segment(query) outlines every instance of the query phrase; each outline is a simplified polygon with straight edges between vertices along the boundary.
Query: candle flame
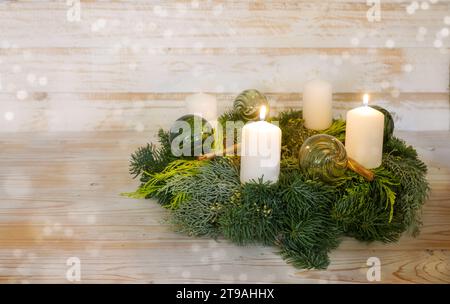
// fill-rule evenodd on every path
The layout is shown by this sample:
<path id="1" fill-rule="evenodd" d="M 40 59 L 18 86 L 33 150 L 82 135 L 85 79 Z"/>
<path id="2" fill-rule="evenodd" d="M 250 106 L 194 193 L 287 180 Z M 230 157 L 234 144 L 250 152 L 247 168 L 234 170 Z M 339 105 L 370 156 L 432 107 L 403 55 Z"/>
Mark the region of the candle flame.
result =
<path id="1" fill-rule="evenodd" d="M 364 94 L 363 99 L 363 104 L 366 106 L 368 106 L 369 100 L 369 94 Z"/>
<path id="2" fill-rule="evenodd" d="M 267 110 L 265 105 L 262 105 L 260 109 L 260 120 L 265 120 Z"/>

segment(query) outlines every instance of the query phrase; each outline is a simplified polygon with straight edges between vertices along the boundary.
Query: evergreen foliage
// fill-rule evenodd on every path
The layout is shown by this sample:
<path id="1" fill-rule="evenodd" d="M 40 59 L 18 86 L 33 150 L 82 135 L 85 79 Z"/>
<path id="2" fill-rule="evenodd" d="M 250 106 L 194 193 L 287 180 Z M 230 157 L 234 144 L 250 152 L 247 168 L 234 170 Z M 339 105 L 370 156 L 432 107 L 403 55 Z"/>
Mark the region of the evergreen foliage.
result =
<path id="1" fill-rule="evenodd" d="M 159 143 L 159 147 L 152 143 L 139 148 L 131 155 L 129 171 L 131 175 L 135 178 L 139 176 L 142 183 L 147 182 L 151 174 L 161 172 L 169 163 L 175 159 L 171 152 L 169 136 L 169 132 L 165 132 L 161 128 L 158 132 Z"/>
<path id="2" fill-rule="evenodd" d="M 400 139 L 393 137 L 384 144 L 383 165 L 374 170 L 375 178 L 371 183 L 348 169 L 340 182 L 327 184 L 321 181 L 309 180 L 301 171 L 298 164 L 298 151 L 304 140 L 313 135 L 321 133 L 332 135 L 343 141 L 345 137 L 345 121 L 335 120 L 330 128 L 321 132 L 305 129 L 301 111 L 288 110 L 269 120 L 278 122 L 282 132 L 282 157 L 280 178 L 276 184 L 265 183 L 259 180 L 241 184 L 239 178 L 239 157 L 218 157 L 213 160 L 202 160 L 176 158 L 172 156 L 167 132 L 159 131 L 159 146 L 149 144 L 140 148 L 130 158 L 130 173 L 135 177 L 139 176 L 142 183 L 136 191 L 125 195 L 137 198 L 155 198 L 165 207 L 171 210 L 170 220 L 178 230 L 193 236 L 224 237 L 240 245 L 256 243 L 277 246 L 284 260 L 299 268 L 326 268 L 329 263 L 328 253 L 338 246 L 343 236 L 349 236 L 365 242 L 377 241 L 390 242 L 397 241 L 403 232 L 408 231 L 415 235 L 419 232 L 421 208 L 429 192 L 429 186 L 425 178 L 427 169 L 424 163 L 418 159 L 416 150 Z M 242 121 L 241 114 L 231 111 L 220 117 L 218 122 L 224 125 L 226 121 Z"/>

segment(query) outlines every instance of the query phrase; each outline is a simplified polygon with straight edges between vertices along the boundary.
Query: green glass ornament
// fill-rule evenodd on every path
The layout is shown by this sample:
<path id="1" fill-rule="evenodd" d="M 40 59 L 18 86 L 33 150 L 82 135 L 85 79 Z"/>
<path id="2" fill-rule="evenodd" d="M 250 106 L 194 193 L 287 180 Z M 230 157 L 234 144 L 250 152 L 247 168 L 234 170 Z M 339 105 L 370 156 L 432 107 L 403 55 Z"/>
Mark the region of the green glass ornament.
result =
<path id="1" fill-rule="evenodd" d="M 318 178 L 326 182 L 332 182 L 343 176 L 347 167 L 347 154 L 344 145 L 336 138 L 332 136 L 324 134 L 318 134 L 313 136 L 312 136 L 305 140 L 299 151 L 299 164 L 302 169 L 311 179 Z"/>
<path id="2" fill-rule="evenodd" d="M 259 117 L 259 113 L 261 106 L 265 105 L 268 112 L 269 108 L 269 103 L 265 95 L 254 89 L 250 89 L 244 91 L 238 95 L 234 101 L 234 109 L 237 113 L 241 114 L 242 118 L 246 120 L 257 120 Z"/>
<path id="3" fill-rule="evenodd" d="M 172 126 L 170 130 L 170 135 L 169 139 L 172 146 L 172 153 L 176 156 L 197 156 L 211 152 L 214 140 L 213 139 L 213 129 L 208 121 L 198 115 L 188 114 L 177 119 Z M 178 151 L 174 151 L 174 148 L 173 142 L 176 138 L 177 142 L 175 148 L 178 144 Z M 184 147 L 184 144 L 190 145 L 190 148 Z M 208 144 L 205 144 L 208 139 Z"/>
<path id="4" fill-rule="evenodd" d="M 371 107 L 383 113 L 384 115 L 384 133 L 383 140 L 385 144 L 389 139 L 391 139 L 392 138 L 394 129 L 394 121 L 392 116 L 390 112 L 387 110 L 380 106 L 375 105 L 371 105 Z"/>

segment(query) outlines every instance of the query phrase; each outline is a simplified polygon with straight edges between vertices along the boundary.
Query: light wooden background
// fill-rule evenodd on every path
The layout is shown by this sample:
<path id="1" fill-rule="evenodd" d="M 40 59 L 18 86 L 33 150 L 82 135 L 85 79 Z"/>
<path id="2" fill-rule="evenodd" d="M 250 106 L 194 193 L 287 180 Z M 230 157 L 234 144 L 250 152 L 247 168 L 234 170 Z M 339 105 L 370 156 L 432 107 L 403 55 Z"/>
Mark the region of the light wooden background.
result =
<path id="1" fill-rule="evenodd" d="M 381 0 L 381 22 L 368 22 L 366 0 L 218 1 L 81 0 L 81 21 L 67 21 L 68 6 L 65 0 L 0 0 L 0 283 L 66 283 L 67 258 L 80 257 L 82 283 L 167 282 L 215 283 L 220 282 L 332 283 L 349 282 L 366 283 L 367 259 L 373 256 L 381 258 L 382 283 L 450 283 L 450 207 L 449 56 L 450 0 L 418 1 L 419 8 L 414 11 L 411 1 Z M 184 112 L 184 99 L 188 94 L 202 90 L 217 95 L 222 111 L 230 106 L 234 96 L 244 89 L 257 88 L 269 95 L 275 111 L 290 107 L 300 108 L 302 87 L 306 80 L 318 76 L 333 83 L 336 116 L 360 103 L 363 91 L 371 93 L 373 102 L 384 106 L 395 113 L 396 133 L 415 146 L 430 169 L 431 195 L 424 208 L 424 226 L 419 238 L 404 237 L 396 244 L 365 244 L 348 239 L 331 255 L 332 262 L 327 271 L 300 271 L 286 264 L 276 253 L 274 248 L 257 246 L 239 247 L 222 240 L 191 238 L 174 232 L 170 226 L 161 222 L 167 213 L 154 202 L 120 197 L 117 193 L 134 190 L 138 183 L 128 176 L 128 157 L 134 149 L 152 139 L 157 127 L 167 127 Z"/>
<path id="2" fill-rule="evenodd" d="M 372 93 L 372 100 L 395 112 L 398 130 L 449 130 L 450 115 L 448 91 L 450 38 L 445 33 L 450 27 L 450 0 L 429 1 L 427 9 L 410 10 L 411 1 L 381 0 L 381 21 L 369 22 L 366 16 L 369 7 L 365 0 L 289 1 L 211 1 L 81 0 L 81 22 L 68 22 L 67 15 L 70 7 L 65 1 L 33 0 L 2 1 L 0 3 L 0 105 L 0 131 L 63 131 L 148 130 L 158 126 L 165 127 L 182 114 L 185 95 L 200 90 L 217 94 L 222 110 L 230 105 L 234 96 L 244 89 L 256 88 L 269 94 L 276 110 L 287 107 L 301 107 L 301 90 L 306 80 L 318 76 L 333 83 L 335 93 L 335 112 L 337 116 L 359 103 L 363 92 Z M 436 40 L 443 45 L 439 48 L 435 47 Z"/>

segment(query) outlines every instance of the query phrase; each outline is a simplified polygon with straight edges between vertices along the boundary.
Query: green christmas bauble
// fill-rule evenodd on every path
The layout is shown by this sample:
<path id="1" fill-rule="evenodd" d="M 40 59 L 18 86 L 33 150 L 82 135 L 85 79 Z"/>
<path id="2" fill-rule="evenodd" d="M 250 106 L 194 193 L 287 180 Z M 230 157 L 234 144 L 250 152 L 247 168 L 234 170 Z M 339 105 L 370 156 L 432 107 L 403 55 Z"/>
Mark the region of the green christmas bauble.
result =
<path id="1" fill-rule="evenodd" d="M 259 118 L 259 114 L 261 106 L 265 105 L 268 111 L 269 103 L 265 95 L 254 89 L 249 89 L 251 90 L 246 90 L 239 94 L 234 101 L 234 110 L 241 115 L 243 119 L 248 120 L 255 120 Z"/>
<path id="2" fill-rule="evenodd" d="M 170 135 L 169 139 L 172 147 L 172 153 L 176 156 L 197 156 L 211 152 L 214 140 L 213 139 L 213 129 L 208 121 L 197 115 L 189 114 L 181 117 L 175 121 L 170 130 Z"/>
<path id="3" fill-rule="evenodd" d="M 299 154 L 299 166 L 308 177 L 313 179 L 318 178 L 326 182 L 332 182 L 343 176 L 347 166 L 347 155 L 344 145 L 336 138 L 332 136 L 324 134 L 317 134 L 306 139 L 300 149 Z"/>
<path id="4" fill-rule="evenodd" d="M 385 144 L 389 139 L 391 139 L 392 138 L 394 129 L 394 121 L 392 116 L 390 112 L 387 110 L 380 106 L 375 105 L 371 105 L 371 107 L 383 113 L 384 115 L 384 133 L 383 140 Z"/>

